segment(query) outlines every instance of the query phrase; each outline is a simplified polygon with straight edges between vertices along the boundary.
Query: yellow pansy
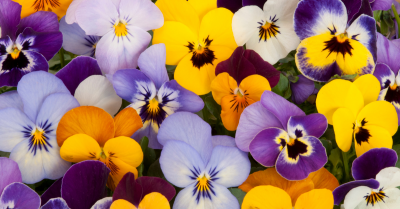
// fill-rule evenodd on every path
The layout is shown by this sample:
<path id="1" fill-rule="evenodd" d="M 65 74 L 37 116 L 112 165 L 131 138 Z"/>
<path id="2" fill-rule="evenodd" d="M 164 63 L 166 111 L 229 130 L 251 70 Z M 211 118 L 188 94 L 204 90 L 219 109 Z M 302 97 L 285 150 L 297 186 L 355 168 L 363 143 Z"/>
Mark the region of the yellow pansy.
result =
<path id="1" fill-rule="evenodd" d="M 135 206 L 129 202 L 123 199 L 119 199 L 115 201 L 111 204 L 110 209 L 170 209 L 170 205 L 169 202 L 166 197 L 161 194 L 157 192 L 153 192 L 149 194 L 148 194 L 143 198 L 138 207 Z"/>

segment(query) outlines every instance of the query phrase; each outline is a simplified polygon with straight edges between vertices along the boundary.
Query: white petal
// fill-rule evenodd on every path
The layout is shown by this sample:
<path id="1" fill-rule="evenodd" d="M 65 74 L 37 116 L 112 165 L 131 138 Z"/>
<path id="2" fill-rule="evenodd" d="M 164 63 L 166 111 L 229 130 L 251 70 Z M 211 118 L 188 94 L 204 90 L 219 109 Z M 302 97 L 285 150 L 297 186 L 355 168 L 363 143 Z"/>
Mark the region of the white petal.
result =
<path id="1" fill-rule="evenodd" d="M 276 37 L 286 51 L 286 56 L 285 54 L 282 58 L 286 57 L 288 53 L 292 52 L 291 51 L 296 49 L 300 43 L 300 39 L 299 38 L 295 32 L 293 28 L 293 21 L 288 21 L 284 22 L 279 20 L 278 19 L 277 24 L 280 28 L 279 27 L 280 35 L 279 33 Z"/>
<path id="2" fill-rule="evenodd" d="M 271 17 L 273 18 L 276 14 L 276 19 L 281 20 L 286 20 L 284 21 L 291 20 L 293 24 L 293 17 L 295 9 L 296 9 L 299 2 L 298 0 L 269 0 L 267 1 L 266 1 L 263 8 L 265 16 L 267 20 Z"/>
<path id="3" fill-rule="evenodd" d="M 383 169 L 377 174 L 376 179 L 380 184 L 380 188 L 388 189 L 389 188 L 395 188 L 400 186 L 400 168 L 394 167 L 388 167 Z"/>
<path id="4" fill-rule="evenodd" d="M 258 36 L 259 30 L 259 26 L 260 26 L 259 22 L 264 19 L 264 12 L 257 6 L 245 6 L 247 7 L 243 7 L 236 12 L 233 17 L 232 22 L 232 28 L 235 40 L 238 45 L 241 46 L 248 42 L 248 41 L 251 37 Z"/>
<path id="5" fill-rule="evenodd" d="M 164 18 L 162 13 L 158 7 L 152 2 L 148 0 L 121 0 L 119 7 L 120 18 L 126 17 L 127 21 L 129 18 L 129 24 L 140 28 L 146 31 L 157 29 L 161 27 L 164 23 Z"/>
<path id="6" fill-rule="evenodd" d="M 364 186 L 359 186 L 361 187 L 357 187 L 349 191 L 345 197 L 344 202 L 344 207 L 347 209 L 355 209 L 361 202 L 365 204 L 366 203 L 365 200 L 364 196 L 371 193 L 372 189 L 368 187 Z"/>
<path id="7" fill-rule="evenodd" d="M 3 109 L 9 107 L 13 107 L 23 111 L 23 105 L 22 100 L 17 91 L 15 90 L 13 91 L 11 91 L 0 94 L 0 109 Z"/>
<path id="8" fill-rule="evenodd" d="M 75 23 L 76 22 L 76 18 L 75 15 L 76 11 L 79 7 L 79 6 L 84 0 L 73 0 L 69 6 L 66 13 L 65 19 L 66 23 L 71 24 Z"/>
<path id="9" fill-rule="evenodd" d="M 273 65 L 274 64 L 279 61 L 279 59 L 286 57 L 289 52 L 285 49 L 285 47 L 281 44 L 277 38 L 273 37 L 267 40 L 268 41 L 261 40 L 261 42 L 258 33 L 252 36 L 249 40 L 246 45 L 248 49 L 251 49 L 255 51 L 266 61 Z"/>
<path id="10" fill-rule="evenodd" d="M 398 71 L 398 74 L 396 76 L 396 83 L 399 87 L 400 85 L 400 71 Z"/>

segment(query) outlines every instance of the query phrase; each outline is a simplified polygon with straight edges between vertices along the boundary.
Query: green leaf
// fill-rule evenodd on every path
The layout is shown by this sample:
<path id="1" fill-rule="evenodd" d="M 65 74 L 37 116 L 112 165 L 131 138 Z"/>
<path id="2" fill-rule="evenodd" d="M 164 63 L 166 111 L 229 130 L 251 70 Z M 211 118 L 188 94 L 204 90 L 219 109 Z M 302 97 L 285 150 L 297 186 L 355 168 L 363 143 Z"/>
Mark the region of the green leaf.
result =
<path id="1" fill-rule="evenodd" d="M 144 156 L 146 156 L 146 151 L 148 147 L 149 140 L 146 136 L 142 138 L 140 142 L 140 145 Z M 140 166 L 138 168 L 138 175 L 139 177 L 143 176 L 144 166 L 143 161 Z"/>
<path id="2" fill-rule="evenodd" d="M 206 97 L 205 100 L 205 104 L 209 111 L 216 119 L 220 119 L 221 110 L 221 106 L 217 103 L 216 102 L 212 96 L 213 95 Z"/>
<path id="3" fill-rule="evenodd" d="M 331 141 L 324 139 L 326 138 L 321 138 L 320 140 L 323 145 L 325 147 L 328 157 L 331 153 L 332 147 L 332 145 Z"/>
<path id="4" fill-rule="evenodd" d="M 158 177 L 165 179 L 164 175 L 161 169 L 160 162 L 159 164 L 159 159 L 157 159 L 154 163 L 150 165 L 149 170 L 148 168 L 147 176 L 151 176 Z"/>
<path id="5" fill-rule="evenodd" d="M 389 31 L 389 27 L 385 21 L 381 21 L 380 24 L 380 30 L 383 35 L 386 35 L 388 32 Z"/>
<path id="6" fill-rule="evenodd" d="M 286 93 L 286 91 L 289 87 L 289 82 L 287 78 L 282 74 L 280 74 L 280 79 L 277 85 L 273 88 L 272 87 L 272 91 L 282 96 Z"/>
<path id="7" fill-rule="evenodd" d="M 395 151 L 396 151 L 397 155 L 400 156 L 400 144 L 396 144 L 398 145 L 394 145 L 392 149 Z M 400 168 L 400 162 L 399 160 L 396 164 L 396 167 Z"/>
<path id="8" fill-rule="evenodd" d="M 236 197 L 236 198 L 239 202 L 239 205 L 242 205 L 243 200 L 246 194 L 247 193 L 238 188 L 229 188 L 229 190 L 232 194 L 232 195 Z"/>
<path id="9" fill-rule="evenodd" d="M 392 138 L 393 138 L 393 143 L 394 145 L 399 144 L 400 144 L 400 127 L 399 127 L 396 133 Z"/>
<path id="10" fill-rule="evenodd" d="M 174 78 L 174 73 L 177 66 L 175 65 L 166 65 L 167 72 L 170 80 L 173 80 Z"/>
<path id="11" fill-rule="evenodd" d="M 388 11 L 383 11 L 382 14 L 383 14 L 382 17 L 383 21 L 387 24 L 389 28 L 394 28 L 394 21 L 393 21 L 391 12 L 390 10 Z"/>
<path id="12" fill-rule="evenodd" d="M 7 157 L 7 159 L 10 155 L 10 153 L 8 152 L 4 152 L 0 151 L 0 157 Z"/>
<path id="13" fill-rule="evenodd" d="M 350 75 L 345 75 L 341 76 L 341 79 L 350 80 L 351 80 L 357 77 L 358 74 L 354 74 Z"/>
<path id="14" fill-rule="evenodd" d="M 377 21 L 375 22 L 380 22 L 382 14 L 382 10 L 375 10 L 377 11 L 373 11 L 373 15 L 375 20 Z"/>
<path id="15" fill-rule="evenodd" d="M 332 150 L 330 155 L 329 156 L 329 160 L 332 164 L 332 174 L 340 181 L 343 177 L 343 163 L 341 155 L 341 150 L 338 148 L 336 148 Z"/>

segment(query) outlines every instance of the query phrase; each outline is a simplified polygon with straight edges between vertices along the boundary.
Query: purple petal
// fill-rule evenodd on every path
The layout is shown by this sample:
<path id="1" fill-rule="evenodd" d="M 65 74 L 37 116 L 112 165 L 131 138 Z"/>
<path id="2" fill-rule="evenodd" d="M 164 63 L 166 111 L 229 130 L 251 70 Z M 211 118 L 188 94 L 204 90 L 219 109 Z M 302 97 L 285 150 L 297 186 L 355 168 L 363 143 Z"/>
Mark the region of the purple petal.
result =
<path id="1" fill-rule="evenodd" d="M 381 10 L 388 10 L 390 9 L 392 4 L 395 1 L 391 0 L 375 0 L 374 2 L 370 3 L 371 7 L 372 7 L 372 11 Z"/>
<path id="2" fill-rule="evenodd" d="M 169 76 L 168 78 L 167 70 L 165 65 L 166 59 L 166 50 L 165 45 L 161 43 L 162 44 L 156 44 L 151 46 L 142 53 L 139 57 L 138 61 L 138 65 L 141 71 L 149 78 L 153 81 L 157 89 L 159 89 L 165 82 L 169 81 Z"/>
<path id="3" fill-rule="evenodd" d="M 27 28 L 17 37 L 16 44 L 23 46 L 22 50 L 28 50 L 37 52 L 41 54 L 48 60 L 49 60 L 61 49 L 62 45 L 62 33 L 60 32 L 48 32 L 42 33 L 36 32 L 32 29 L 31 28 Z"/>
<path id="4" fill-rule="evenodd" d="M 241 115 L 236 133 L 235 140 L 238 147 L 240 149 L 243 151 L 248 152 L 250 151 L 249 148 L 250 143 L 257 134 L 264 129 L 274 127 L 283 129 L 283 127 L 279 120 L 260 103 L 262 102 L 256 102 L 244 109 L 243 113 Z"/>
<path id="5" fill-rule="evenodd" d="M 153 88 L 149 87 L 151 86 L 155 87 L 153 81 L 147 77 L 144 73 L 136 69 L 123 69 L 116 72 L 113 76 L 112 82 L 115 90 L 118 96 L 119 96 L 125 100 L 133 103 L 138 101 L 137 97 L 138 98 L 142 98 L 142 94 L 141 90 L 145 88 L 149 90 L 151 94 L 155 93 Z M 147 91 L 142 93 L 148 92 Z"/>
<path id="6" fill-rule="evenodd" d="M 389 167 L 395 167 L 398 157 L 395 151 L 391 149 L 385 148 L 375 148 L 366 152 L 362 155 L 354 160 L 352 167 L 352 174 L 355 180 L 375 179 L 377 174 L 383 169 Z"/>
<path id="7" fill-rule="evenodd" d="M 292 103 L 291 103 L 284 98 L 278 95 L 271 91 L 265 91 L 262 96 L 261 98 L 261 102 L 263 106 L 277 118 L 278 118 L 285 130 L 287 130 L 287 124 L 290 117 L 295 116 L 305 116 L 305 113 L 298 107 Z"/>
<path id="8" fill-rule="evenodd" d="M 115 201 L 119 199 L 124 199 L 124 200 L 128 201 L 137 207 L 141 201 L 144 196 L 142 186 L 136 182 L 134 174 L 130 172 L 127 172 L 121 180 L 117 186 L 114 192 L 112 201 Z"/>
<path id="9" fill-rule="evenodd" d="M 283 149 L 278 158 L 276 164 L 276 169 L 279 174 L 283 177 L 289 180 L 302 180 L 308 177 L 309 174 L 316 171 L 320 169 L 326 164 L 328 160 L 327 156 L 326 151 L 320 140 L 314 137 L 310 136 L 306 136 L 299 139 L 297 139 L 293 145 L 288 145 Z M 306 150 L 302 153 L 300 150 L 304 149 L 303 145 L 306 145 Z"/>
<path id="10" fill-rule="evenodd" d="M 261 8 L 262 10 L 264 6 L 264 5 L 266 1 L 267 0 L 242 0 L 243 4 L 243 6 L 255 5 Z"/>
<path id="11" fill-rule="evenodd" d="M 363 14 L 373 17 L 372 9 L 368 0 L 342 0 L 346 7 L 348 15 L 348 25 L 352 24 L 353 21 L 356 20 L 359 16 Z"/>
<path id="12" fill-rule="evenodd" d="M 73 165 L 65 174 L 62 181 L 62 186 L 61 191 L 62 197 L 68 204 L 72 208 L 89 209 L 100 199 L 104 198 L 106 195 L 106 184 L 110 171 L 105 164 L 99 161 L 94 161 L 90 160 L 88 161 L 84 161 Z"/>
<path id="13" fill-rule="evenodd" d="M 111 206 L 113 201 L 112 198 L 113 197 L 106 197 L 104 198 L 99 200 L 95 203 L 91 209 L 110 209 L 110 205 Z"/>
<path id="14" fill-rule="evenodd" d="M 61 178 L 57 180 L 41 195 L 41 205 L 43 205 L 49 201 L 50 199 L 55 198 L 61 197 L 61 190 L 62 182 L 62 178 Z"/>
<path id="15" fill-rule="evenodd" d="M 1 175 L 0 182 L 0 194 L 1 194 L 6 186 L 14 182 L 22 182 L 22 178 L 21 173 L 18 167 L 18 164 L 12 160 L 8 158 L 4 157 L 0 157 L 0 177 Z"/>
<path id="16" fill-rule="evenodd" d="M 51 199 L 44 205 L 43 205 L 41 209 L 70 209 L 67 204 L 65 200 L 61 198 L 53 198 L 55 199 Z"/>
<path id="17" fill-rule="evenodd" d="M 334 200 L 334 204 L 336 205 L 340 205 L 340 204 L 350 190 L 356 188 L 356 187 L 365 186 L 369 187 L 373 189 L 378 189 L 379 187 L 379 182 L 374 179 L 370 179 L 368 180 L 361 180 L 350 182 L 343 184 L 336 188 L 333 192 Z"/>
<path id="18" fill-rule="evenodd" d="M 19 4 L 15 2 L 6 0 L 2 0 L 1 2 L 0 0 L 0 13 L 1 37 L 4 37 L 9 36 L 14 40 L 16 36 L 17 27 L 20 22 L 21 18 L 20 19 L 21 14 L 21 10 L 22 6 Z"/>
<path id="19" fill-rule="evenodd" d="M 315 87 L 314 82 L 311 80 L 302 75 L 297 76 L 299 77 L 298 81 L 295 83 L 290 83 L 290 85 L 292 92 L 292 101 L 297 104 L 301 104 L 301 103 L 305 102 L 308 97 L 313 94 Z"/>
<path id="20" fill-rule="evenodd" d="M 59 24 L 57 15 L 53 12 L 42 11 L 38 11 L 24 18 L 23 18 L 18 26 L 17 35 L 18 35 L 23 32 L 27 27 L 31 28 L 36 32 L 54 32 L 59 31 Z"/>
<path id="21" fill-rule="evenodd" d="M 75 58 L 70 62 L 62 69 L 58 72 L 55 76 L 61 79 L 72 95 L 74 95 L 76 89 L 81 82 L 87 78 L 93 75 L 102 75 L 100 68 L 98 65 L 96 60 L 90 57 L 89 57 L 80 56 Z"/>
<path id="22" fill-rule="evenodd" d="M 281 151 L 284 147 L 288 138 L 286 131 L 276 128 L 269 128 L 262 131 L 258 134 L 255 137 L 251 142 L 249 148 L 250 152 L 254 159 L 262 165 L 268 167 L 275 166 L 276 161 Z"/>
<path id="23" fill-rule="evenodd" d="M 157 192 L 161 194 L 167 198 L 169 202 L 170 201 L 172 200 L 176 193 L 175 189 L 173 186 L 163 179 L 156 177 L 143 176 L 138 178 L 136 182 L 141 185 L 143 189 L 142 198 L 148 194 L 152 193 L 153 192 Z"/>
<path id="24" fill-rule="evenodd" d="M 395 76 L 394 72 L 390 69 L 388 65 L 382 63 L 378 63 L 375 68 L 375 70 L 373 74 L 379 81 L 381 85 L 381 89 L 384 89 L 394 84 L 395 80 Z"/>
<path id="25" fill-rule="evenodd" d="M 379 33 L 377 33 L 377 63 L 382 63 L 387 64 L 396 75 L 400 68 L 400 48 L 399 48 L 391 41 L 390 41 L 385 37 Z"/>
<path id="26" fill-rule="evenodd" d="M 22 183 L 15 182 L 7 186 L 4 190 L 0 198 L 0 208 L 9 208 L 28 209 L 39 208 L 40 206 L 40 198 L 38 194 L 33 190 L 27 186 Z"/>
<path id="27" fill-rule="evenodd" d="M 213 147 L 215 147 L 219 145 L 223 146 L 232 147 L 237 147 L 236 144 L 235 139 L 232 137 L 224 135 L 215 135 L 217 136 L 212 136 L 212 141 Z"/>
<path id="28" fill-rule="evenodd" d="M 272 88 L 278 84 L 280 77 L 280 72 L 274 68 L 271 64 L 265 61 L 262 58 L 259 54 L 252 50 L 246 50 L 244 53 L 244 57 L 248 59 L 254 66 L 256 69 L 256 74 L 258 74 L 268 79 L 269 82 L 271 87 Z"/>
<path id="29" fill-rule="evenodd" d="M 161 149 L 164 147 L 158 142 L 157 135 L 158 133 L 154 129 L 152 123 L 154 122 L 150 122 L 145 124 L 144 125 L 144 126 L 133 134 L 131 138 L 135 139 L 138 143 L 139 143 L 141 139 L 145 136 L 148 137 L 149 141 L 148 147 L 152 148 L 153 149 Z"/>
<path id="30" fill-rule="evenodd" d="M 242 6 L 242 0 L 217 0 L 217 7 L 220 8 L 218 7 L 223 7 L 228 9 L 232 12 L 234 13 L 238 11 Z"/>
<path id="31" fill-rule="evenodd" d="M 371 53 L 373 57 L 375 63 L 377 60 L 377 48 L 376 41 L 377 43 L 376 26 L 376 22 L 374 18 L 370 16 L 364 15 L 366 14 L 361 14 L 347 29 L 347 33 L 349 37 L 357 37 L 357 40 L 365 46 Z"/>
<path id="32" fill-rule="evenodd" d="M 178 111 L 182 111 L 191 112 L 195 113 L 203 109 L 204 105 L 204 103 L 202 99 L 196 94 L 184 88 L 178 84 L 174 79 L 163 84 L 161 88 L 160 87 L 159 92 L 163 91 L 166 92 L 171 92 L 174 90 L 178 92 L 177 102 L 179 102 L 179 109 L 176 110 Z"/>
<path id="33" fill-rule="evenodd" d="M 296 116 L 290 117 L 290 118 L 288 122 L 288 132 L 290 137 L 293 138 L 298 138 L 304 136 L 313 136 L 317 138 L 321 137 L 325 132 L 328 126 L 327 118 L 323 115 L 318 113 L 314 113 L 306 116 Z"/>
<path id="34" fill-rule="evenodd" d="M 0 94 L 0 109 L 3 109 L 9 107 L 13 107 L 23 111 L 23 104 L 21 98 L 16 90 L 12 91 L 11 91 Z"/>

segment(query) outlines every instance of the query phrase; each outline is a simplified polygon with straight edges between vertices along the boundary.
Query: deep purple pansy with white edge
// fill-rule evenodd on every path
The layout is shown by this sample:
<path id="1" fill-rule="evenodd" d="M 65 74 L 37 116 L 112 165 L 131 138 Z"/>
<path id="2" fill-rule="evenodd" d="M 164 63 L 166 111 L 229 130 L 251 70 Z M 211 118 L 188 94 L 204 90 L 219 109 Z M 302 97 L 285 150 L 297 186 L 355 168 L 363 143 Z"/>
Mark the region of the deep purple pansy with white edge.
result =
<path id="1" fill-rule="evenodd" d="M 381 208 L 396 209 L 400 204 L 400 190 L 396 187 L 400 187 L 400 168 L 395 167 L 398 157 L 394 150 L 386 148 L 374 148 L 363 154 L 354 161 L 352 167 L 352 174 L 355 180 L 351 182 L 341 185 L 333 191 L 335 205 L 339 205 L 344 199 L 344 208 L 349 209 L 374 209 L 372 208 L 381 209 Z"/>
<path id="2" fill-rule="evenodd" d="M 400 65 L 400 47 L 397 46 L 392 42 L 378 32 L 378 40 L 377 44 L 378 52 L 378 63 L 375 68 L 374 75 L 380 82 L 381 86 L 381 91 L 378 100 L 384 100 L 390 102 L 395 108 L 397 112 L 399 124 L 400 122 L 400 77 L 399 73 Z"/>
<path id="3" fill-rule="evenodd" d="M 255 160 L 267 167 L 275 166 L 278 173 L 285 178 L 289 180 L 301 180 L 307 178 L 310 173 L 318 170 L 324 166 L 327 161 L 327 152 L 318 138 L 323 135 L 327 127 L 327 119 L 321 114 L 315 114 L 307 115 L 299 108 L 282 97 L 270 91 L 265 91 L 262 96 L 260 101 L 251 105 L 243 111 L 236 134 L 236 143 L 241 150 L 251 153 Z"/>
<path id="4" fill-rule="evenodd" d="M 56 13 L 40 11 L 25 18 L 21 19 L 21 5 L 10 0 L 0 0 L 0 50 L 0 87 L 5 86 L 16 86 L 23 75 L 35 71 L 48 71 L 48 65 L 47 61 L 51 59 L 58 51 L 61 47 L 62 43 L 62 34 L 58 31 L 59 25 Z"/>
<path id="5" fill-rule="evenodd" d="M 106 198 L 107 195 L 106 184 L 110 171 L 105 164 L 99 161 L 95 161 L 89 160 L 90 161 L 85 161 L 75 164 L 66 172 L 64 177 L 58 180 L 51 186 L 48 189 L 41 197 L 43 207 L 41 209 L 53 209 L 52 205 L 61 205 L 60 209 L 78 208 L 81 209 L 89 209 L 93 208 L 98 209 L 106 209 L 102 207 L 98 208 L 94 206 L 97 201 Z M 70 207 L 65 207 L 65 204 Z"/>
<path id="6" fill-rule="evenodd" d="M 246 153 L 239 150 L 237 147 L 217 145 L 218 141 L 225 144 L 224 140 L 233 140 L 229 137 L 217 136 L 215 147 L 213 146 L 214 136 L 211 135 L 211 127 L 197 115 L 189 112 L 178 112 L 165 119 L 159 131 L 158 138 L 159 142 L 164 146 L 160 158 L 160 166 L 165 177 L 169 182 L 178 187 L 183 188 L 176 197 L 173 208 L 179 209 L 194 208 L 203 209 L 208 208 L 225 209 L 223 208 L 238 209 L 240 208 L 238 201 L 227 188 L 240 186 L 247 178 L 250 172 L 250 162 Z"/>
<path id="7" fill-rule="evenodd" d="M 113 116 L 118 112 L 122 104 L 122 100 L 116 93 L 111 82 L 103 75 L 97 62 L 94 58 L 84 56 L 80 56 L 75 58 L 64 67 L 60 71 L 56 73 L 56 77 L 60 78 L 71 93 L 77 100 L 81 106 L 93 106 L 101 108 Z"/>
<path id="8" fill-rule="evenodd" d="M 17 92 L 5 95 L 9 101 L 16 98 L 18 93 L 19 99 L 15 99 L 16 103 L 15 107 L 7 107 L 0 110 L 0 150 L 6 152 L 11 152 L 10 159 L 16 161 L 22 174 L 22 182 L 31 184 L 38 182 L 45 178 L 50 179 L 57 179 L 63 176 L 71 164 L 61 158 L 59 152 L 60 148 L 57 143 L 56 136 L 56 130 L 61 117 L 68 111 L 80 105 L 71 94 L 60 79 L 50 73 L 39 71 L 26 74 L 19 82 L 17 88 Z M 20 99 L 23 103 L 21 110 Z"/>
<path id="9" fill-rule="evenodd" d="M 143 127 L 134 133 L 133 138 L 139 142 L 143 136 L 149 137 L 149 147 L 155 149 L 161 149 L 162 145 L 157 140 L 157 134 L 164 119 L 176 112 L 184 111 L 193 112 L 198 112 L 204 107 L 204 103 L 200 97 L 192 92 L 185 89 L 174 80 L 169 81 L 169 79 L 165 65 L 166 57 L 165 44 L 157 44 L 150 47 L 139 56 L 138 63 L 140 70 L 134 69 L 125 69 L 117 71 L 113 76 L 112 81 L 115 90 L 118 95 L 125 100 L 132 103 L 128 106 L 135 109 L 142 119 Z"/>
<path id="10" fill-rule="evenodd" d="M 96 46 L 95 55 L 104 74 L 114 74 L 117 70 L 129 68 L 136 68 L 139 56 L 147 47 L 151 40 L 151 36 L 147 31 L 159 28 L 163 25 L 164 19 L 162 13 L 154 3 L 148 0 L 121 0 L 118 5 L 112 0 L 84 0 L 78 7 L 75 12 L 75 18 L 81 28 L 85 31 L 86 35 L 97 36 L 101 36 L 100 40 Z"/>

